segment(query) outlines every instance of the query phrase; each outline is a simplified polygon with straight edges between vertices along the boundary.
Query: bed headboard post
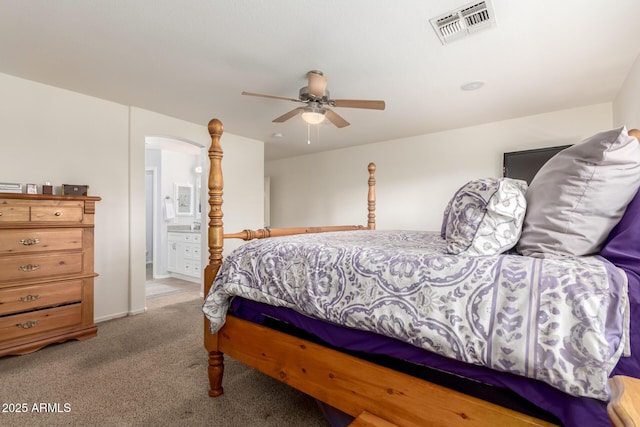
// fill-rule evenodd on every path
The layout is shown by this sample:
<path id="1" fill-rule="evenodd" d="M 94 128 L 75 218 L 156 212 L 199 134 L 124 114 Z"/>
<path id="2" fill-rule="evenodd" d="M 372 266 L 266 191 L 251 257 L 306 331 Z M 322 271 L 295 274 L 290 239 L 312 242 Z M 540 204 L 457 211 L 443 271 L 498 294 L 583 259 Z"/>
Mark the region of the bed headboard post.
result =
<path id="1" fill-rule="evenodd" d="M 368 196 L 368 219 L 367 228 L 371 230 L 375 230 L 375 209 L 376 205 L 375 180 L 375 174 L 376 166 L 373 162 L 368 164 L 369 178 L 368 183 L 369 187 Z"/>
<path id="2" fill-rule="evenodd" d="M 223 151 L 220 144 L 220 139 L 223 132 L 223 126 L 220 120 L 216 119 L 212 119 L 208 124 L 208 128 L 211 139 L 211 143 L 208 153 L 210 165 L 208 184 L 209 206 L 209 221 L 208 234 L 209 262 L 205 269 L 204 295 L 207 295 L 215 277 L 222 263 L 223 241 L 224 241 L 222 205 L 223 201 L 223 182 L 222 165 Z"/>

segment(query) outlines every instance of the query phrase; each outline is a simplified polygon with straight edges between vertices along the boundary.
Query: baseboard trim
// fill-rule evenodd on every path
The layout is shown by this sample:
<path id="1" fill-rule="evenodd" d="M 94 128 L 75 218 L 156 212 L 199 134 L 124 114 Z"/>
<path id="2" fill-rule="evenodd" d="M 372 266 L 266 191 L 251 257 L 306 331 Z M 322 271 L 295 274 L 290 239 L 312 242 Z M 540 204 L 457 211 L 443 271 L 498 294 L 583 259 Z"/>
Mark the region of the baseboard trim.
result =
<path id="1" fill-rule="evenodd" d="M 98 323 L 118 318 L 126 317 L 132 313 L 125 312 L 121 312 L 119 313 L 110 314 L 108 315 L 99 317 L 94 319 L 94 323 Z"/>

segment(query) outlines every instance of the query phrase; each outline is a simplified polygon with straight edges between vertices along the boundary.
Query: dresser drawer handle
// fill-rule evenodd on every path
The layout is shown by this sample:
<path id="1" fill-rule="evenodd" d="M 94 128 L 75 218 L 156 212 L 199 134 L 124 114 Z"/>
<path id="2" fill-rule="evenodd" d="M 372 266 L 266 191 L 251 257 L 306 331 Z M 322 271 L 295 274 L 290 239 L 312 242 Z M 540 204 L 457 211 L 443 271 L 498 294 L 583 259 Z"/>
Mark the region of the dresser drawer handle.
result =
<path id="1" fill-rule="evenodd" d="M 19 298 L 20 301 L 23 302 L 31 302 L 40 299 L 40 295 L 38 294 L 30 294 Z"/>
<path id="2" fill-rule="evenodd" d="M 38 238 L 28 238 L 26 239 L 22 239 L 18 242 L 21 244 L 27 246 L 35 245 L 41 242 L 40 241 Z"/>
<path id="3" fill-rule="evenodd" d="M 29 272 L 34 271 L 39 269 L 41 267 L 37 264 L 26 264 L 28 265 L 23 265 L 19 267 L 19 271 L 20 270 L 24 272 Z"/>
<path id="4" fill-rule="evenodd" d="M 59 211 L 57 211 L 53 214 L 58 217 L 62 215 L 63 214 Z"/>
<path id="5" fill-rule="evenodd" d="M 16 324 L 16 326 L 22 329 L 28 329 L 32 328 L 36 326 L 40 323 L 39 320 L 32 320 L 22 323 Z"/>
<path id="6" fill-rule="evenodd" d="M 2 210 L 1 212 L 0 210 L 0 216 L 4 215 L 3 214 Z"/>

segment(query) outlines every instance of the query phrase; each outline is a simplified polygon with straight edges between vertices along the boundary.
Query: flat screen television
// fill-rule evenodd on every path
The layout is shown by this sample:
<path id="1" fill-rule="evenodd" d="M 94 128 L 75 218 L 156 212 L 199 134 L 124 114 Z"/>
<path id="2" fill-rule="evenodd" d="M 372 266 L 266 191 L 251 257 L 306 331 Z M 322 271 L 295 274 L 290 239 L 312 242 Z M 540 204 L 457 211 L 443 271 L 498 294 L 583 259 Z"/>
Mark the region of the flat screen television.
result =
<path id="1" fill-rule="evenodd" d="M 558 146 L 527 150 L 510 152 L 503 153 L 503 176 L 511 178 L 525 180 L 529 185 L 535 175 L 542 166 L 553 156 L 571 145 Z"/>

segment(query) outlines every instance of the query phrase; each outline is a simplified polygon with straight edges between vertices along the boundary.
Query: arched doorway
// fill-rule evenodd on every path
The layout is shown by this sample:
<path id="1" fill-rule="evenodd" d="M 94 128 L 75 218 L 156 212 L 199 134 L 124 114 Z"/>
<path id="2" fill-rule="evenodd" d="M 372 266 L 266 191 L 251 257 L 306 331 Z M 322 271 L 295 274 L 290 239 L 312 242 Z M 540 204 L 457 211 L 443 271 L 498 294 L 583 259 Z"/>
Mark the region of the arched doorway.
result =
<path id="1" fill-rule="evenodd" d="M 189 141 L 165 136 L 147 136 L 145 141 L 146 247 L 146 269 L 145 296 L 147 308 L 153 308 L 187 296 L 177 294 L 190 293 L 199 295 L 202 278 L 202 245 L 204 241 L 201 211 L 202 164 L 205 153 L 202 147 Z M 165 298 L 174 295 L 171 299 Z"/>

